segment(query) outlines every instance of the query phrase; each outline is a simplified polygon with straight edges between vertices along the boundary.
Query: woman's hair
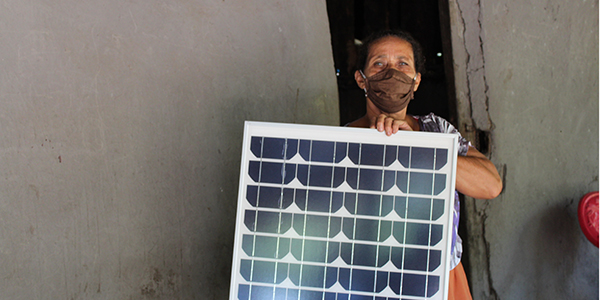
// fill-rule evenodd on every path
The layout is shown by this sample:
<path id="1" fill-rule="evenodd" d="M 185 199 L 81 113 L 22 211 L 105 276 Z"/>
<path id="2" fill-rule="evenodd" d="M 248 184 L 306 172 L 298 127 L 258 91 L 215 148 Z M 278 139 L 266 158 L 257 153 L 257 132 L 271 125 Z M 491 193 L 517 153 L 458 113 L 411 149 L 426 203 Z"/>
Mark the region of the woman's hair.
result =
<path id="1" fill-rule="evenodd" d="M 383 38 L 388 37 L 395 37 L 405 41 L 409 43 L 412 47 L 415 65 L 415 71 L 422 74 L 425 70 L 425 58 L 423 54 L 421 45 L 408 33 L 404 31 L 398 30 L 385 30 L 383 31 L 375 32 L 362 41 L 362 45 L 359 47 L 358 54 L 358 59 L 356 64 L 357 70 L 364 70 L 371 46 L 378 41 Z"/>

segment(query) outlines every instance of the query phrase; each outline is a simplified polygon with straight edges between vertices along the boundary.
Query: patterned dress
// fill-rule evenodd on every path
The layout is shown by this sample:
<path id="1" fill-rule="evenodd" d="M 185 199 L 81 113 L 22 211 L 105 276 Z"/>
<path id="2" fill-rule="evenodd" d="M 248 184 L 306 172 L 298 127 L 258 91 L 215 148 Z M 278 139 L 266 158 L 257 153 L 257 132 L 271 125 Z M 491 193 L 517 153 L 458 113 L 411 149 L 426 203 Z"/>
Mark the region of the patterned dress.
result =
<path id="1" fill-rule="evenodd" d="M 446 120 L 432 113 L 425 116 L 413 116 L 419 122 L 420 130 L 427 132 L 434 132 L 454 134 L 459 134 L 459 145 L 458 154 L 461 156 L 466 156 L 468 150 L 471 145 L 471 143 L 460 135 L 459 131 L 451 124 Z M 462 247 L 462 241 L 458 233 L 458 229 L 460 214 L 460 202 L 458 193 L 456 190 L 455 192 L 453 214 L 453 224 L 452 247 L 451 254 L 452 256 L 450 265 L 452 270 L 460 262 L 463 250 Z"/>

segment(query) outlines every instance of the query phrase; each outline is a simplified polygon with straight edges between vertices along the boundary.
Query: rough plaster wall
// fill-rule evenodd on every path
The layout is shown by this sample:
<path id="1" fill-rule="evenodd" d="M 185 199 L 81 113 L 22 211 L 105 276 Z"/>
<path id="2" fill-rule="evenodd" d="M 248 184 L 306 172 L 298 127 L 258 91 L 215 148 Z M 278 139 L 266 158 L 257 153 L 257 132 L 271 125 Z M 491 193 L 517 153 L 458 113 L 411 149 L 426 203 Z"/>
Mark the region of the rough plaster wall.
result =
<path id="1" fill-rule="evenodd" d="M 461 128 L 468 129 L 472 123 L 480 127 L 479 117 L 485 116 L 472 107 L 486 107 L 493 127 L 491 157 L 500 169 L 505 181 L 504 191 L 498 198 L 488 201 L 467 199 L 470 252 L 472 289 L 475 299 L 598 299 L 598 249 L 588 242 L 579 229 L 576 212 L 579 199 L 587 192 L 598 190 L 598 1 L 535 0 L 526 2 L 451 0 L 452 28 Z M 469 96 L 469 84 L 481 78 L 472 68 L 468 60 L 479 53 L 473 50 L 481 49 L 486 89 L 483 97 Z M 478 38 L 469 35 L 478 31 Z"/>
<path id="2" fill-rule="evenodd" d="M 175 0 L 158 2 L 69 0 L 51 1 L 5 1 L 0 4 L 0 138 L 0 299 L 224 299 L 228 296 L 243 120 L 258 120 L 338 125 L 337 95 L 325 2 L 321 0 L 306 1 L 244 0 L 200 1 Z"/>

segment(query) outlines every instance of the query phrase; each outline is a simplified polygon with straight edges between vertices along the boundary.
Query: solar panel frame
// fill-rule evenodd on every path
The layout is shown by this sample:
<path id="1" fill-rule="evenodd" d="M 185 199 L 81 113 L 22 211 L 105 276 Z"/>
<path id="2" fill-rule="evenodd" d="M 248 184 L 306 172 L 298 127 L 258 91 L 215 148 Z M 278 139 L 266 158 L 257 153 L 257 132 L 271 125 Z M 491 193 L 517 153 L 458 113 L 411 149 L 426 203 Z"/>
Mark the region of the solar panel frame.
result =
<path id="1" fill-rule="evenodd" d="M 459 135 L 401 131 L 389 137 L 372 129 L 246 121 L 243 140 L 230 293 L 230 300 L 261 299 L 373 299 L 447 299 L 457 152 Z M 430 157 L 433 150 L 433 161 L 412 160 L 410 155 Z M 329 208 L 321 202 L 311 203 L 309 199 L 325 199 L 330 198 Z M 260 197 L 277 193 L 281 196 L 272 202 L 273 197 Z M 372 204 L 379 196 L 380 202 L 375 209 Z M 438 260 L 437 267 L 430 271 L 432 262 Z M 402 242 L 397 239 L 396 232 L 402 232 Z M 265 145 L 276 145 L 264 152 Z M 361 157 L 363 147 L 369 154 Z M 429 235 L 423 241 L 423 231 Z M 438 241 L 432 247 L 432 237 Z M 311 270 L 315 271 L 308 276 L 303 275 Z M 424 181 L 431 186 L 417 184 Z M 392 287 L 391 282 L 400 284 Z M 437 277 L 437 291 L 434 281 Z M 361 278 L 369 280 L 351 280 Z"/>

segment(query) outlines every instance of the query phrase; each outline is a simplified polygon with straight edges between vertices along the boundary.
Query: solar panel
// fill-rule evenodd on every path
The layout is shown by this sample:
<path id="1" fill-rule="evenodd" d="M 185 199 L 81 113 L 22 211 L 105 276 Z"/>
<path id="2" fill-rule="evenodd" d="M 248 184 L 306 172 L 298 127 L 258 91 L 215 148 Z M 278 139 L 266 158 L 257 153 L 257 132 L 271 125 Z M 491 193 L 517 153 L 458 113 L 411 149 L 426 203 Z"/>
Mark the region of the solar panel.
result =
<path id="1" fill-rule="evenodd" d="M 230 295 L 230 300 L 342 300 L 445 299 L 447 294 L 457 145 L 457 135 L 402 131 L 390 137 L 371 129 L 257 122 L 245 122 Z"/>

